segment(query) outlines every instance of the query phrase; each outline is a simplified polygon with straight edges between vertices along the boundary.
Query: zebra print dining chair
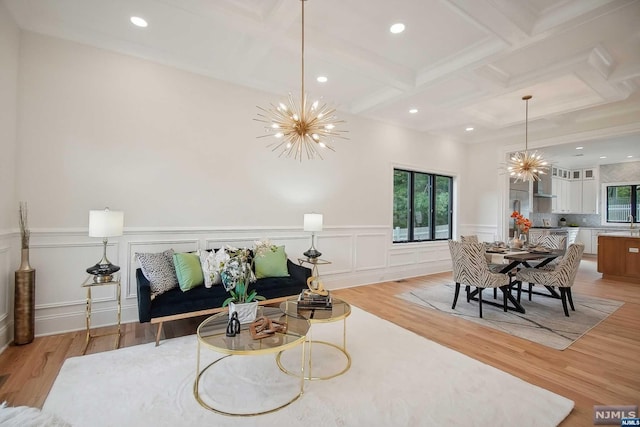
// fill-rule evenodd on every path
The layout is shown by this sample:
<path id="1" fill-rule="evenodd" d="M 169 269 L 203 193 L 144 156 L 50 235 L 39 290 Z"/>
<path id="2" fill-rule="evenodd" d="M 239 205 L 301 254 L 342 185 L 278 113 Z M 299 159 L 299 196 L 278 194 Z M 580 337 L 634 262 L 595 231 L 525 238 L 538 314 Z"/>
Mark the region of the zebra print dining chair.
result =
<path id="1" fill-rule="evenodd" d="M 536 284 L 547 286 L 557 287 L 560 291 L 561 298 L 565 316 L 569 317 L 567 305 L 567 298 L 573 312 L 575 309 L 572 298 L 571 287 L 573 286 L 575 279 L 584 250 L 584 243 L 577 243 L 569 246 L 563 258 L 554 270 L 548 271 L 542 269 L 532 268 L 523 269 L 517 272 L 516 279 L 522 282 L 527 282 L 531 285 Z"/>
<path id="2" fill-rule="evenodd" d="M 448 240 L 452 261 L 453 276 L 455 284 L 455 291 L 452 309 L 456 306 L 461 284 L 465 285 L 465 289 L 467 294 L 467 302 L 470 302 L 470 286 L 476 287 L 478 291 L 479 313 L 479 317 L 483 318 L 482 305 L 482 292 L 484 289 L 491 288 L 495 289 L 510 286 L 510 279 L 507 274 L 491 272 L 489 268 L 485 256 L 485 249 L 483 243 L 465 243 L 453 240 Z M 507 311 L 506 304 L 506 296 L 503 294 L 503 301 L 504 311 Z"/>
<path id="3" fill-rule="evenodd" d="M 565 250 L 567 246 L 567 237 L 564 235 L 543 235 L 534 242 L 529 243 L 552 250 Z M 551 271 L 556 269 L 563 257 L 561 256 L 552 260 L 552 261 L 541 267 L 531 266 L 547 271 Z M 530 302 L 532 297 L 533 284 L 529 283 L 528 288 L 528 298 Z"/>

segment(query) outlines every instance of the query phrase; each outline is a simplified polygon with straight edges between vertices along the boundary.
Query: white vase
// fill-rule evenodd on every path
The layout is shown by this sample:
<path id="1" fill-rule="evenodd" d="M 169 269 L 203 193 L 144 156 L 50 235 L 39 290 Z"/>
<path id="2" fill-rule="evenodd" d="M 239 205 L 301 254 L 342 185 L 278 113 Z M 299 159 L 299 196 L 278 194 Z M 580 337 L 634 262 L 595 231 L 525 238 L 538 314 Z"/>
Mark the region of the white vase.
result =
<path id="1" fill-rule="evenodd" d="M 253 301 L 255 302 L 236 304 L 238 303 L 230 302 L 229 305 L 229 317 L 231 318 L 233 312 L 238 312 L 238 318 L 241 324 L 251 323 L 251 322 L 255 321 L 257 315 L 258 303 L 257 301 Z"/>

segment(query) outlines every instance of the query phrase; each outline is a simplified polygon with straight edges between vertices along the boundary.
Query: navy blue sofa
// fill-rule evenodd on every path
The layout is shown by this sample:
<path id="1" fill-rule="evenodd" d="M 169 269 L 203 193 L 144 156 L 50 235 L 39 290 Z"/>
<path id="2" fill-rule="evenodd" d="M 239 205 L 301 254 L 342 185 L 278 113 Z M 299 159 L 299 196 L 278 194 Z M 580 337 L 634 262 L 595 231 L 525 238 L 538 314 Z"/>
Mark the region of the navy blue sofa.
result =
<path id="1" fill-rule="evenodd" d="M 177 287 L 156 297 L 152 301 L 150 284 L 139 267 L 136 271 L 139 319 L 141 323 L 151 322 L 159 324 L 156 336 L 156 346 L 159 343 L 163 322 L 216 313 L 227 309 L 222 308 L 222 304 L 229 294 L 222 285 L 215 285 L 210 288 L 200 286 L 185 292 Z M 261 278 L 252 284 L 250 289 L 256 289 L 257 294 L 265 297 L 266 301 L 261 303 L 272 303 L 300 293 L 303 289 L 307 289 L 307 280 L 311 275 L 311 270 L 287 260 L 287 266 L 290 277 Z"/>

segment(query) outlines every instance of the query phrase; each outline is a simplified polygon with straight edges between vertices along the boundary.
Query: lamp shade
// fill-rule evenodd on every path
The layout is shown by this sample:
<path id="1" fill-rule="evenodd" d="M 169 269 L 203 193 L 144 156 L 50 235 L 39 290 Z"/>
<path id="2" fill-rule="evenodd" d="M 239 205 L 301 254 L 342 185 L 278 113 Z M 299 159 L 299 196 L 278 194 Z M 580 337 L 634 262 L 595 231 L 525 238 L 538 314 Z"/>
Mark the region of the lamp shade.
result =
<path id="1" fill-rule="evenodd" d="M 313 232 L 318 231 L 322 231 L 323 227 L 323 214 L 318 214 L 313 213 L 309 214 L 304 214 L 304 231 L 309 231 Z"/>
<path id="2" fill-rule="evenodd" d="M 124 217 L 123 211 L 112 211 L 107 208 L 103 210 L 90 210 L 89 215 L 89 237 L 99 237 L 103 238 L 106 237 L 119 236 L 123 235 Z"/>

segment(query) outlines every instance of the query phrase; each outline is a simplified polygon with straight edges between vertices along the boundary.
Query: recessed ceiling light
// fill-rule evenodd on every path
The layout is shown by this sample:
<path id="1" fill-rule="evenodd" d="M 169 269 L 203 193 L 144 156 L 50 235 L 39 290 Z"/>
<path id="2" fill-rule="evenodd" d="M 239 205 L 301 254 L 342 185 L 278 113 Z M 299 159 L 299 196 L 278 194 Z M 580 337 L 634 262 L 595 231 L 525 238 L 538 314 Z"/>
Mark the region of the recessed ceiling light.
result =
<path id="1" fill-rule="evenodd" d="M 627 158 L 633 158 L 633 156 L 632 155 L 628 155 Z"/>
<path id="2" fill-rule="evenodd" d="M 412 109 L 410 109 L 409 112 L 411 114 L 416 114 L 418 111 L 418 109 L 414 108 Z"/>
<path id="3" fill-rule="evenodd" d="M 405 25 L 401 23 L 394 23 L 396 24 L 391 25 L 390 30 L 391 33 L 396 34 L 402 33 L 405 29 Z"/>
<path id="4" fill-rule="evenodd" d="M 140 17 L 134 16 L 133 15 L 130 19 L 131 23 L 132 23 L 136 26 L 144 28 L 148 26 L 148 24 L 146 20 Z"/>
<path id="5" fill-rule="evenodd" d="M 469 132 L 474 130 L 474 127 L 469 127 L 465 128 L 465 131 Z"/>
<path id="6" fill-rule="evenodd" d="M 608 157 L 606 156 L 601 156 L 598 158 L 602 159 L 606 159 Z"/>
<path id="7" fill-rule="evenodd" d="M 317 82 L 322 83 L 326 83 L 328 80 L 329 79 L 325 76 L 318 76 L 317 78 Z"/>
<path id="8" fill-rule="evenodd" d="M 575 148 L 577 149 L 575 150 L 581 150 L 585 148 L 583 146 L 579 146 Z"/>

